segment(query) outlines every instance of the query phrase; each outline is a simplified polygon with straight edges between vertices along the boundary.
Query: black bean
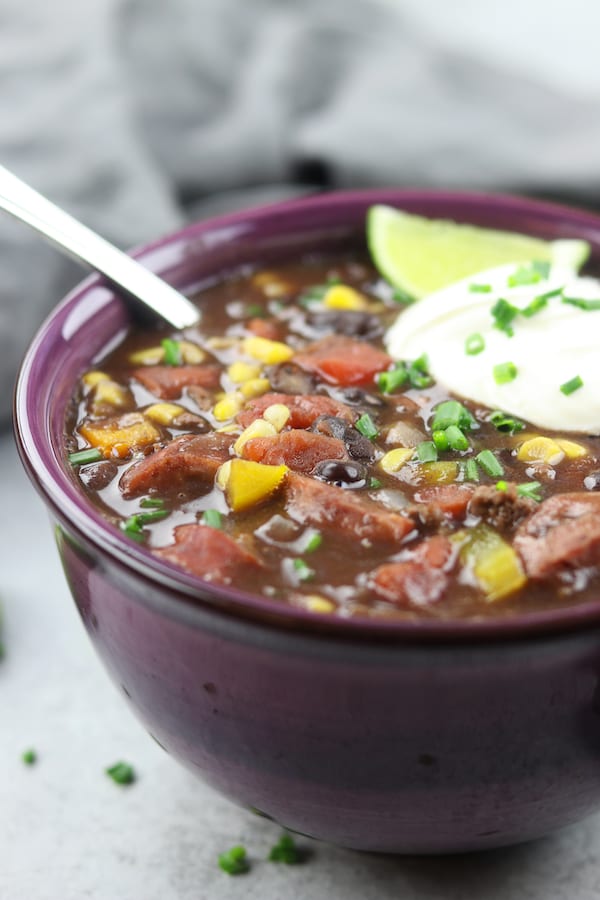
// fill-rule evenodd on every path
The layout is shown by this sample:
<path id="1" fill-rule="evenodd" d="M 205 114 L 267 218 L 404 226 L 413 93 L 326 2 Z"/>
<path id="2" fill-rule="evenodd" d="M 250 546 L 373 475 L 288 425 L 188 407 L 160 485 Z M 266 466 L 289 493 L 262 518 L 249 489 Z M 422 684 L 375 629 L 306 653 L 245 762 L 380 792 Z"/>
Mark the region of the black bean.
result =
<path id="1" fill-rule="evenodd" d="M 304 371 L 292 363 L 285 363 L 274 366 L 268 368 L 266 373 L 271 385 L 271 389 L 274 391 L 287 394 L 310 394 L 314 393 L 316 382 L 313 376 Z"/>
<path id="2" fill-rule="evenodd" d="M 386 406 L 386 400 L 378 395 L 368 393 L 361 389 L 355 386 L 341 388 L 333 388 L 329 390 L 330 396 L 334 399 L 338 400 L 352 406 L 379 408 Z"/>
<path id="3" fill-rule="evenodd" d="M 116 463 L 108 460 L 82 466 L 79 470 L 79 477 L 89 490 L 94 491 L 99 491 L 106 487 L 113 479 L 117 473 L 118 467 Z"/>
<path id="4" fill-rule="evenodd" d="M 346 336 L 364 338 L 368 340 L 373 340 L 381 337 L 384 331 L 384 324 L 378 316 L 367 312 L 342 310 L 321 311 L 307 312 L 306 319 L 308 323 L 319 331 L 325 331 Z"/>
<path id="5" fill-rule="evenodd" d="M 312 431 L 330 436 L 344 441 L 347 450 L 352 459 L 367 462 L 371 461 L 375 455 L 373 444 L 353 426 L 344 419 L 332 416 L 323 415 L 316 418 L 311 427 Z"/>
<path id="6" fill-rule="evenodd" d="M 324 460 L 317 464 L 314 469 L 312 474 L 319 479 L 343 488 L 355 488 L 364 487 L 366 483 L 367 473 L 366 466 L 356 462 L 351 461 L 331 460 Z"/>

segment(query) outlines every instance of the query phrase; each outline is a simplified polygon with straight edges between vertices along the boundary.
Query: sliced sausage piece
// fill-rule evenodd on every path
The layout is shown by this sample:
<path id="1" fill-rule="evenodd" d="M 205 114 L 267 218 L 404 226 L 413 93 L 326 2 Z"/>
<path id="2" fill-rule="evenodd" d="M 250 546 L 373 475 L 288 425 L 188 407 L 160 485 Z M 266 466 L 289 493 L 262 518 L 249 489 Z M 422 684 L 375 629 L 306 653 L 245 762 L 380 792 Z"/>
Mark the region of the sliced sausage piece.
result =
<path id="1" fill-rule="evenodd" d="M 256 317 L 249 320 L 245 323 L 246 330 L 255 335 L 270 340 L 281 340 L 281 326 L 276 321 L 259 317 Z"/>
<path id="2" fill-rule="evenodd" d="M 446 517 L 456 520 L 462 519 L 466 516 L 468 504 L 474 493 L 475 489 L 473 485 L 463 484 L 449 484 L 447 485 L 431 486 L 420 489 L 414 493 L 414 500 L 422 506 L 416 508 L 415 512 L 425 521 L 434 523 Z"/>
<path id="3" fill-rule="evenodd" d="M 317 464 L 325 460 L 339 460 L 348 458 L 344 442 L 338 439 L 298 429 L 293 429 L 273 436 L 252 438 L 243 445 L 242 454 L 244 458 L 270 465 L 286 465 L 291 469 L 298 472 L 311 473 Z"/>
<path id="4" fill-rule="evenodd" d="M 456 560 L 456 550 L 448 538 L 441 535 L 436 535 L 421 542 L 409 559 L 399 562 L 384 564 L 374 571 L 371 577 L 371 585 L 374 591 L 383 598 L 402 608 L 418 608 L 437 603 L 444 595 L 448 586 L 450 574 Z"/>
<path id="5" fill-rule="evenodd" d="M 355 413 L 343 404 L 326 396 L 318 395 L 291 395 L 280 393 L 269 393 L 249 401 L 237 417 L 237 421 L 245 428 L 256 419 L 261 417 L 269 406 L 275 404 L 284 404 L 290 411 L 290 418 L 287 424 L 292 428 L 308 428 L 318 416 L 325 415 L 335 416 L 345 419 L 349 422 L 353 422 L 357 417 Z"/>
<path id="6" fill-rule="evenodd" d="M 186 386 L 196 386 L 209 389 L 216 389 L 219 385 L 220 370 L 218 366 L 209 364 L 200 365 L 165 366 L 161 365 L 136 368 L 132 373 L 133 377 L 158 398 L 169 400 L 179 398 Z"/>
<path id="7" fill-rule="evenodd" d="M 513 543 L 523 562 L 527 575 L 531 578 L 542 580 L 572 574 L 575 569 L 600 564 L 600 494 L 566 493 L 554 496 L 542 502 L 535 513 L 519 526 Z"/>
<path id="8" fill-rule="evenodd" d="M 249 569 L 257 570 L 262 566 L 257 558 L 228 535 L 219 530 L 200 524 L 189 524 L 179 526 L 174 529 L 174 544 L 153 550 L 156 556 L 175 564 L 192 574 L 209 581 L 228 584 L 247 574 Z"/>
<path id="9" fill-rule="evenodd" d="M 536 501 L 529 498 L 518 496 L 515 483 L 509 483 L 505 491 L 498 490 L 495 485 L 481 485 L 476 488 L 468 504 L 468 512 L 480 518 L 499 531 L 511 531 L 515 528 L 526 518 L 537 510 L 539 505 Z"/>
<path id="10" fill-rule="evenodd" d="M 371 382 L 376 374 L 388 368 L 392 361 L 386 353 L 366 342 L 341 335 L 334 335 L 311 344 L 294 356 L 294 362 L 307 371 L 315 372 L 326 381 L 333 384 L 346 385 L 360 384 Z"/>
<path id="11" fill-rule="evenodd" d="M 211 482 L 219 466 L 229 458 L 229 449 L 234 440 L 231 435 L 211 433 L 198 435 L 183 435 L 131 466 L 122 476 L 119 485 L 124 496 L 128 498 L 152 491 L 159 492 L 187 487 L 194 483 L 205 484 Z"/>
<path id="12" fill-rule="evenodd" d="M 287 477 L 285 489 L 287 511 L 290 517 L 301 524 L 307 524 L 319 528 L 330 528 L 354 541 L 364 540 L 392 544 L 400 543 L 414 528 L 414 523 L 410 518 L 394 513 L 386 511 L 370 499 L 306 476 L 290 472 Z"/>

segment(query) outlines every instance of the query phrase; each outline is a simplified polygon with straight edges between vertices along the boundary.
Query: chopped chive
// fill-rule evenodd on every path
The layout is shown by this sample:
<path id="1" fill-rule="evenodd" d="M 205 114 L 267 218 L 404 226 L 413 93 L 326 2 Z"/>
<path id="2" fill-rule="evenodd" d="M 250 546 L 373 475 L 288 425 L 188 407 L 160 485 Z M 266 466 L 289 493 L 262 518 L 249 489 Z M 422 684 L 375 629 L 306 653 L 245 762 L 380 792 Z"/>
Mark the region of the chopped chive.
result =
<path id="1" fill-rule="evenodd" d="M 477 482 L 479 481 L 479 473 L 477 463 L 475 459 L 471 458 L 466 461 L 464 467 L 464 478 L 466 481 Z"/>
<path id="2" fill-rule="evenodd" d="M 309 553 L 316 551 L 321 545 L 323 541 L 322 534 L 317 531 L 312 534 L 305 547 L 304 552 Z"/>
<path id="3" fill-rule="evenodd" d="M 105 770 L 106 774 L 116 783 L 120 785 L 128 785 L 133 783 L 136 777 L 133 767 L 128 763 L 121 761 L 119 761 Z"/>
<path id="4" fill-rule="evenodd" d="M 265 317 L 265 311 L 264 307 L 258 304 L 251 304 L 246 307 L 246 313 L 248 317 Z"/>
<path id="5" fill-rule="evenodd" d="M 437 461 L 438 455 L 436 447 L 433 441 L 423 441 L 416 446 L 416 453 L 418 460 L 422 463 Z"/>
<path id="6" fill-rule="evenodd" d="M 70 453 L 68 457 L 69 461 L 72 465 L 83 465 L 101 460 L 103 457 L 102 451 L 97 448 L 89 448 Z"/>
<path id="7" fill-rule="evenodd" d="M 483 336 L 479 333 L 473 333 L 467 337 L 465 343 L 465 351 L 467 355 L 477 355 L 485 349 L 485 342 Z"/>
<path id="8" fill-rule="evenodd" d="M 235 846 L 218 856 L 218 866 L 225 872 L 230 875 L 238 875 L 248 872 L 250 867 L 247 857 L 246 850 L 243 846 Z"/>
<path id="9" fill-rule="evenodd" d="M 541 502 L 542 497 L 540 491 L 542 486 L 540 482 L 534 481 L 524 483 L 516 486 L 517 495 L 523 497 L 531 499 L 537 502 Z"/>
<path id="10" fill-rule="evenodd" d="M 498 491 L 505 492 L 508 490 L 508 484 L 506 481 L 502 480 L 503 481 L 498 481 L 495 486 Z"/>
<path id="11" fill-rule="evenodd" d="M 427 355 L 423 354 L 417 359 L 408 365 L 408 375 L 409 381 L 412 387 L 418 389 L 422 389 L 431 386 L 434 380 L 429 372 L 429 364 Z"/>
<path id="12" fill-rule="evenodd" d="M 308 289 L 301 294 L 297 301 L 299 305 L 306 308 L 321 302 L 324 298 L 331 284 L 321 284 L 309 287 Z"/>
<path id="13" fill-rule="evenodd" d="M 140 506 L 143 508 L 152 508 L 163 509 L 165 501 L 161 498 L 144 497 L 140 502 Z"/>
<path id="14" fill-rule="evenodd" d="M 217 529 L 222 529 L 222 515 L 217 509 L 208 509 L 203 512 L 201 519 L 202 524 Z"/>
<path id="15" fill-rule="evenodd" d="M 547 306 L 548 300 L 563 293 L 562 292 L 563 288 L 560 287 L 541 294 L 534 298 L 534 300 L 521 310 L 521 314 L 526 317 L 529 318 L 535 315 Z"/>
<path id="16" fill-rule="evenodd" d="M 369 483 L 369 488 L 374 490 L 382 487 L 382 481 L 374 477 L 371 477 Z"/>
<path id="17" fill-rule="evenodd" d="M 181 365 L 182 361 L 180 344 L 179 342 L 169 338 L 165 338 L 160 342 L 164 352 L 164 361 L 166 365 L 173 366 L 177 366 Z"/>
<path id="18" fill-rule="evenodd" d="M 139 520 L 139 514 L 134 514 L 121 522 L 120 525 L 121 530 L 129 537 L 138 542 L 143 541 L 143 533 L 142 526 Z"/>
<path id="19" fill-rule="evenodd" d="M 392 295 L 392 299 L 397 303 L 408 305 L 413 304 L 417 299 L 412 295 L 400 288 L 394 288 Z"/>
<path id="20" fill-rule="evenodd" d="M 37 762 L 37 754 L 35 750 L 31 748 L 25 751 L 24 751 L 21 758 L 23 763 L 30 766 Z"/>
<path id="21" fill-rule="evenodd" d="M 438 429 L 432 432 L 432 436 L 433 442 L 435 446 L 438 451 L 443 451 L 447 450 L 450 446 L 446 430 Z"/>
<path id="22" fill-rule="evenodd" d="M 457 426 L 464 431 L 469 431 L 478 426 L 476 420 L 465 406 L 456 400 L 448 400 L 440 403 L 435 407 L 432 425 L 432 431 L 441 430 L 445 430 L 451 426 Z"/>
<path id="23" fill-rule="evenodd" d="M 456 425 L 451 425 L 446 430 L 446 434 L 450 448 L 457 451 L 467 450 L 470 447 L 469 442 L 462 430 Z"/>
<path id="24" fill-rule="evenodd" d="M 355 428 L 364 436 L 372 440 L 379 434 L 379 430 L 368 413 L 364 413 L 357 421 L 355 424 Z"/>
<path id="25" fill-rule="evenodd" d="M 269 853 L 268 860 L 272 862 L 276 862 L 291 865 L 302 862 L 302 856 L 291 835 L 284 833 L 276 844 L 271 849 Z"/>
<path id="26" fill-rule="evenodd" d="M 511 382 L 516 378 L 518 371 L 514 363 L 509 361 L 510 362 L 500 363 L 493 367 L 493 375 L 494 379 L 498 385 Z"/>
<path id="27" fill-rule="evenodd" d="M 492 413 L 489 420 L 496 428 L 499 432 L 514 434 L 524 430 L 525 424 L 519 420 L 509 416 L 499 410 Z"/>
<path id="28" fill-rule="evenodd" d="M 535 261 L 530 264 L 519 266 L 515 272 L 508 277 L 508 286 L 513 287 L 535 284 L 548 277 L 550 270 L 550 263 L 545 261 Z"/>
<path id="29" fill-rule="evenodd" d="M 511 338 L 514 334 L 514 330 L 512 326 L 512 322 L 519 313 L 519 309 L 501 297 L 492 307 L 490 311 L 494 320 L 494 327 L 503 332 Z"/>
<path id="30" fill-rule="evenodd" d="M 379 388 L 382 393 L 387 394 L 393 393 L 396 389 L 400 387 L 407 381 L 409 376 L 407 368 L 404 362 L 399 362 L 393 369 L 383 372 L 378 375 L 377 382 Z"/>
<path id="31" fill-rule="evenodd" d="M 577 375 L 561 385 L 560 386 L 560 391 L 566 396 L 567 396 L 573 393 L 583 386 L 584 383 L 581 377 Z"/>
<path id="32" fill-rule="evenodd" d="M 470 283 L 469 286 L 469 291 L 475 293 L 489 293 L 492 291 L 492 287 L 490 284 Z"/>
<path id="33" fill-rule="evenodd" d="M 142 526 L 151 523 L 155 521 L 159 521 L 165 518 L 169 515 L 169 510 L 162 508 L 157 508 L 148 512 L 146 512 L 137 514 L 138 523 Z"/>
<path id="34" fill-rule="evenodd" d="M 493 452 L 489 449 L 485 449 L 476 455 L 475 459 L 488 475 L 499 478 L 505 473 L 503 467 Z"/>
<path id="35" fill-rule="evenodd" d="M 293 559 L 293 566 L 300 581 L 308 581 L 312 579 L 315 574 L 314 570 L 309 567 L 304 560 L 300 558 Z"/>
<path id="36" fill-rule="evenodd" d="M 600 299 L 595 299 L 591 300 L 571 297 L 563 296 L 562 298 L 562 302 L 576 307 L 586 311 L 592 311 L 600 309 Z"/>

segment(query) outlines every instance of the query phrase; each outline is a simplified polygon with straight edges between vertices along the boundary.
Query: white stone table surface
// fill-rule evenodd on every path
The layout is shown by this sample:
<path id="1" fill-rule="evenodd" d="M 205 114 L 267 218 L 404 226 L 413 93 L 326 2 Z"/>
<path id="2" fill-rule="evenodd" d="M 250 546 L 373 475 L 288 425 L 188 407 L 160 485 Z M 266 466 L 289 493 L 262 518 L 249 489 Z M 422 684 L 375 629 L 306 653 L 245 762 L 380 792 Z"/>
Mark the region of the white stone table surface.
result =
<path id="1" fill-rule="evenodd" d="M 280 833 L 275 825 L 236 808 L 175 763 L 149 737 L 127 709 L 99 663 L 82 628 L 63 577 L 45 510 L 21 469 L 10 434 L 0 436 L 0 592 L 4 613 L 5 658 L 0 663 L 0 900 L 236 900 L 285 900 L 503 900 L 593 900 L 600 897 L 600 816 L 530 845 L 475 855 L 441 858 L 393 858 L 352 852 L 305 840 L 311 856 L 301 867 L 278 866 L 264 860 Z M 217 869 L 217 854 L 237 843 L 244 843 L 253 862 L 251 873 L 233 879 Z M 139 780 L 127 789 L 115 785 L 104 773 L 104 768 L 120 758 L 133 762 Z M 29 768 L 20 760 L 23 750 L 35 747 L 39 761 Z"/>

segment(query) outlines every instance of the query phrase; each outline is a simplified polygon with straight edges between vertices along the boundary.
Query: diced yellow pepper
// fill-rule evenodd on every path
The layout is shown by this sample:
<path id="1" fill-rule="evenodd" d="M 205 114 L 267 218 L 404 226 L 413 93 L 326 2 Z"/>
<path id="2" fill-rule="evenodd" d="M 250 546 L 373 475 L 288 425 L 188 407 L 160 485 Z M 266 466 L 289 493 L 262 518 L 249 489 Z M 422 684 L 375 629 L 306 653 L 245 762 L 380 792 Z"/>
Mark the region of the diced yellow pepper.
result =
<path id="1" fill-rule="evenodd" d="M 251 364 L 241 361 L 237 361 L 230 365 L 227 370 L 227 374 L 231 381 L 236 384 L 241 384 L 257 378 L 260 376 L 260 367 L 256 365 Z"/>
<path id="2" fill-rule="evenodd" d="M 559 464 L 564 458 L 565 452 L 557 442 L 549 437 L 541 436 L 534 436 L 520 445 L 517 451 L 517 457 L 521 462 L 538 463 L 543 463 L 553 466 Z"/>
<path id="3" fill-rule="evenodd" d="M 362 311 L 368 309 L 370 304 L 366 297 L 353 288 L 343 284 L 337 284 L 330 287 L 327 291 L 323 299 L 323 306 L 333 309 Z"/>
<path id="4" fill-rule="evenodd" d="M 172 425 L 174 420 L 180 415 L 185 412 L 184 408 L 176 404 L 163 402 L 154 404 L 144 410 L 144 414 L 153 421 L 163 426 L 168 426 Z"/>
<path id="5" fill-rule="evenodd" d="M 81 380 L 85 387 L 90 388 L 96 387 L 99 383 L 111 380 L 109 375 L 101 371 L 90 371 L 83 375 Z"/>
<path id="6" fill-rule="evenodd" d="M 133 352 L 129 357 L 130 362 L 135 365 L 156 365 L 163 361 L 164 357 L 164 350 L 162 346 L 157 346 Z"/>
<path id="7" fill-rule="evenodd" d="M 564 453 L 568 459 L 575 459 L 582 458 L 589 454 L 588 448 L 578 443 L 569 440 L 561 439 L 556 439 L 556 443 Z"/>
<path id="8" fill-rule="evenodd" d="M 387 473 L 394 473 L 400 470 L 412 457 L 414 453 L 414 448 L 396 448 L 389 451 L 383 456 L 379 462 L 379 466 Z"/>
<path id="9" fill-rule="evenodd" d="M 261 362 L 268 365 L 274 365 L 288 361 L 294 354 L 294 350 L 284 343 L 256 336 L 243 339 L 242 348 L 244 353 Z"/>
<path id="10" fill-rule="evenodd" d="M 469 566 L 477 582 L 486 595 L 486 599 L 491 602 L 501 599 L 515 592 L 525 584 L 527 579 L 516 551 L 489 526 L 481 524 L 467 532 L 461 532 L 464 539 L 460 552 L 461 559 Z"/>
<path id="11" fill-rule="evenodd" d="M 217 421 L 225 421 L 234 417 L 240 410 L 243 404 L 243 398 L 240 392 L 235 391 L 224 395 L 215 405 L 213 409 L 213 414 Z"/>
<path id="12" fill-rule="evenodd" d="M 225 485 L 225 494 L 229 507 L 235 512 L 242 511 L 261 503 L 271 497 L 282 484 L 288 471 L 288 467 L 284 465 L 276 466 L 267 465 L 246 460 L 236 458 L 223 465 L 229 465 L 229 470 Z"/>
<path id="13" fill-rule="evenodd" d="M 277 432 L 280 432 L 285 426 L 289 420 L 291 415 L 290 409 L 284 404 L 276 403 L 266 408 L 263 414 L 263 418 L 274 427 Z"/>
<path id="14" fill-rule="evenodd" d="M 135 450 L 160 440 L 160 435 L 156 428 L 141 413 L 129 413 L 117 418 L 94 421 L 85 421 L 80 427 L 80 433 L 92 446 L 101 450 L 105 457 L 116 456 L 125 457 Z"/>
<path id="15" fill-rule="evenodd" d="M 320 595 L 313 594 L 303 596 L 302 601 L 302 606 L 311 611 L 316 613 L 327 614 L 335 611 L 336 607 L 334 602 Z"/>
<path id="16" fill-rule="evenodd" d="M 240 391 L 245 399 L 251 399 L 262 395 L 268 391 L 271 386 L 269 380 L 263 377 L 251 379 L 240 386 Z"/>
<path id="17" fill-rule="evenodd" d="M 455 461 L 431 461 L 433 462 L 421 463 L 418 467 L 418 473 L 426 484 L 433 485 L 453 483 L 456 479 L 458 475 L 458 463 Z"/>
<path id="18" fill-rule="evenodd" d="M 233 446 L 234 451 L 239 457 L 244 446 L 250 439 L 258 437 L 271 437 L 277 434 L 276 428 L 270 423 L 259 417 L 251 423 L 239 436 Z"/>

